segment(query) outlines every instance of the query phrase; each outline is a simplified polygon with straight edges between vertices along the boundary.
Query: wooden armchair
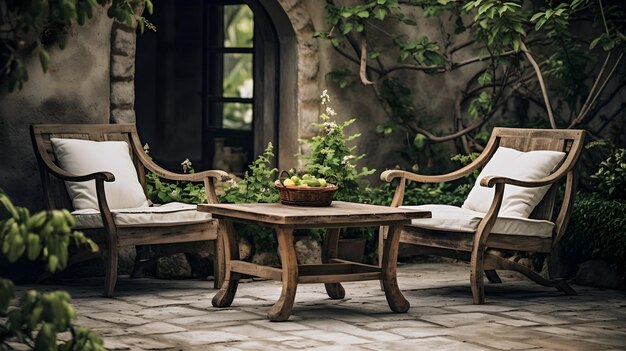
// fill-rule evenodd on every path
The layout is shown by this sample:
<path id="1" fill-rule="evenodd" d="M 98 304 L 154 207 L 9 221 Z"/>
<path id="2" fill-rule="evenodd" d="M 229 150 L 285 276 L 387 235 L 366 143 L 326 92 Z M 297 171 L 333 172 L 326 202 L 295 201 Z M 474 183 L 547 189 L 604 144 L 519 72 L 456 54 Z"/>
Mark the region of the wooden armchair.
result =
<path id="1" fill-rule="evenodd" d="M 71 210 L 77 222 L 77 228 L 92 238 L 99 244 L 105 263 L 105 276 L 104 297 L 111 297 L 117 281 L 118 247 L 126 246 L 175 243 L 212 240 L 217 240 L 217 222 L 209 214 L 205 215 L 196 211 L 195 205 L 177 204 L 152 207 L 145 205 L 129 209 L 109 209 L 113 199 L 107 197 L 107 183 L 116 181 L 114 174 L 104 169 L 87 174 L 73 174 L 61 168 L 54 152 L 52 138 L 89 140 L 90 141 L 125 141 L 129 146 L 117 143 L 123 147 L 122 155 L 127 148 L 131 158 L 128 161 L 131 179 L 135 174 L 141 187 L 138 192 L 147 199 L 145 175 L 146 169 L 165 179 L 177 181 L 203 182 L 209 203 L 217 203 L 214 181 L 222 181 L 230 178 L 225 171 L 212 170 L 190 174 L 177 174 L 160 168 L 145 154 L 134 124 L 112 124 L 108 125 L 92 124 L 58 124 L 56 125 L 32 125 L 30 130 L 32 141 L 39 167 L 46 208 L 65 208 Z M 96 208 L 77 211 L 70 200 L 65 182 L 95 182 L 95 189 L 97 200 Z M 215 287 L 219 286 L 218 277 L 222 276 L 223 254 L 216 242 L 216 250 L 214 263 Z M 123 198 L 127 195 L 122 193 L 119 197 Z"/>
<path id="2" fill-rule="evenodd" d="M 417 246 L 419 253 L 432 254 L 465 260 L 471 263 L 470 281 L 474 304 L 483 304 L 485 300 L 483 274 L 492 282 L 501 282 L 495 270 L 502 269 L 520 272 L 533 281 L 544 286 L 553 287 L 569 295 L 576 293 L 564 280 L 554 279 L 555 265 L 554 256 L 550 257 L 550 279 L 546 279 L 528 267 L 491 253 L 488 249 L 499 249 L 549 254 L 555 254 L 557 246 L 566 230 L 574 201 L 576 180 L 575 166 L 583 148 L 585 132 L 581 130 L 556 130 L 495 128 L 484 151 L 474 162 L 452 173 L 432 176 L 420 175 L 400 170 L 389 170 L 381 173 L 381 180 L 387 182 L 399 179 L 391 205 L 395 207 L 402 206 L 406 182 L 435 183 L 452 181 L 466 176 L 478 169 L 486 166 L 499 148 L 509 148 L 524 152 L 540 150 L 561 151 L 565 153 L 560 162 L 545 176 L 534 180 L 514 179 L 493 174 L 481 174 L 475 186 L 495 188 L 491 199 L 485 200 L 486 211 L 479 213 L 457 207 L 432 205 L 420 206 L 433 212 L 433 220 L 417 220 L 403 229 L 400 242 Z M 534 209 L 528 209 L 528 218 L 499 217 L 506 189 L 515 189 L 507 192 L 540 187 L 548 188 Z M 554 216 L 558 185 L 561 180 L 565 181 L 564 194 L 559 211 Z M 386 235 L 383 227 L 379 237 L 379 253 Z"/>

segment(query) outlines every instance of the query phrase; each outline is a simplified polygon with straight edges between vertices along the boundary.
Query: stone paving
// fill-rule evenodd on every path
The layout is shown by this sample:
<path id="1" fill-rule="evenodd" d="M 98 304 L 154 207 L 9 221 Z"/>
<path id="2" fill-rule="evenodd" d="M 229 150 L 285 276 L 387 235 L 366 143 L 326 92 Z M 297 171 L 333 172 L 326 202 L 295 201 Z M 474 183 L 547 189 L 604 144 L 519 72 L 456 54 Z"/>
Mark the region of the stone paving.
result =
<path id="1" fill-rule="evenodd" d="M 45 286 L 45 290 L 60 288 L 70 290 L 78 316 L 78 324 L 92 328 L 103 337 L 108 348 L 114 350 L 371 350 L 626 350 L 626 296 L 623 292 L 575 286 L 579 296 L 569 297 L 506 273 L 501 274 L 504 284 L 486 284 L 487 304 L 480 306 L 472 305 L 469 287 L 469 267 L 461 263 L 420 263 L 399 266 L 399 285 L 411 305 L 409 313 L 399 314 L 390 311 L 377 281 L 344 283 L 347 297 L 343 300 L 329 300 L 322 284 L 299 285 L 293 314 L 288 322 L 274 323 L 268 321 L 264 315 L 280 294 L 280 283 L 268 281 L 253 281 L 240 284 L 233 305 L 225 309 L 216 309 L 210 304 L 214 293 L 211 282 L 121 278 L 114 299 L 100 298 L 102 279 L 79 280 L 81 285 Z"/>

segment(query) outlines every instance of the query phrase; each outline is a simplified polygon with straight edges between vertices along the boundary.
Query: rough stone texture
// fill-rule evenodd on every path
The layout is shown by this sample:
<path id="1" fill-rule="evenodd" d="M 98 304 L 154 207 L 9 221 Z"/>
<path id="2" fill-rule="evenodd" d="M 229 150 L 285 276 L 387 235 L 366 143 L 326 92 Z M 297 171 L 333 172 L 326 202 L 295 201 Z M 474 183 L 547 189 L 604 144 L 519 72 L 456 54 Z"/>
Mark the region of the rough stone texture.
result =
<path id="1" fill-rule="evenodd" d="M 134 266 L 136 255 L 136 251 L 135 246 L 127 246 L 119 248 L 118 253 L 118 270 L 119 274 L 130 274 L 132 271 Z"/>
<path id="2" fill-rule="evenodd" d="M 254 248 L 253 247 L 249 240 L 243 237 L 240 237 L 238 241 L 239 253 L 239 258 L 242 260 L 247 260 L 252 256 Z"/>
<path id="3" fill-rule="evenodd" d="M 295 241 L 294 246 L 296 252 L 297 260 L 299 264 L 317 264 L 321 263 L 321 245 L 318 241 L 312 240 L 309 236 L 306 236 L 299 238 Z"/>
<path id="4" fill-rule="evenodd" d="M 192 276 L 192 270 L 191 266 L 187 260 L 186 255 L 182 253 L 178 253 L 167 257 L 162 257 L 157 261 L 156 272 L 156 277 L 163 279 L 175 279 L 188 278 Z"/>
<path id="5" fill-rule="evenodd" d="M 113 82 L 111 86 L 111 96 L 110 96 L 112 108 L 123 108 L 132 109 L 135 100 L 135 96 L 134 83 L 131 81 L 122 81 L 118 82 Z"/>
<path id="6" fill-rule="evenodd" d="M 251 259 L 251 262 L 256 264 L 265 265 L 275 265 L 279 263 L 279 260 L 278 255 L 272 252 L 255 252 Z"/>
<path id="7" fill-rule="evenodd" d="M 344 283 L 346 299 L 330 301 L 322 284 L 303 284 L 298 287 L 293 313 L 288 323 L 273 323 L 266 319 L 267 311 L 280 295 L 281 286 L 278 282 L 260 281 L 241 283 L 231 307 L 220 309 L 212 306 L 212 282 L 192 280 L 167 281 L 161 280 L 120 278 L 114 299 L 101 298 L 102 279 L 83 279 L 66 286 L 45 286 L 46 289 L 67 289 L 71 293 L 79 325 L 88 326 L 104 338 L 105 344 L 111 350 L 354 350 L 589 350 L 626 350 L 626 317 L 624 292 L 575 286 L 579 296 L 565 296 L 553 289 L 538 286 L 526 280 L 505 279 L 503 284 L 486 284 L 487 301 L 486 305 L 472 305 L 469 285 L 469 266 L 462 263 L 423 263 L 399 266 L 398 284 L 412 306 L 407 313 L 391 313 L 378 281 Z M 41 286 L 17 286 L 20 293 Z"/>
<path id="8" fill-rule="evenodd" d="M 135 111 L 131 109 L 125 108 L 113 108 L 115 109 L 111 109 L 111 122 L 120 124 L 125 123 L 135 123 L 136 119 Z"/>
<path id="9" fill-rule="evenodd" d="M 110 119 L 111 123 L 136 123 L 134 107 L 135 99 L 135 88 L 134 84 L 135 72 L 136 40 L 136 35 L 135 28 L 116 22 L 115 22 L 112 29 L 111 40 L 110 72 L 111 78 L 111 104 Z"/>
<path id="10" fill-rule="evenodd" d="M 580 264 L 576 276 L 576 282 L 580 284 L 612 289 L 623 288 L 624 283 L 622 281 L 620 274 L 603 259 L 594 259 Z"/>
<path id="11" fill-rule="evenodd" d="M 63 51 L 54 46 L 50 48 L 51 62 L 48 73 L 44 74 L 36 56 L 26 60 L 29 78 L 22 90 L 8 93 L 6 86 L 0 86 L 0 165 L 0 185 L 12 198 L 16 204 L 35 209 L 43 209 L 41 185 L 28 130 L 30 124 L 43 123 L 107 123 L 109 119 L 109 94 L 110 88 L 109 73 L 110 51 L 109 40 L 112 22 L 106 15 L 106 10 L 97 7 L 94 12 L 94 17 L 81 27 L 77 26 L 70 28 L 67 45 Z"/>

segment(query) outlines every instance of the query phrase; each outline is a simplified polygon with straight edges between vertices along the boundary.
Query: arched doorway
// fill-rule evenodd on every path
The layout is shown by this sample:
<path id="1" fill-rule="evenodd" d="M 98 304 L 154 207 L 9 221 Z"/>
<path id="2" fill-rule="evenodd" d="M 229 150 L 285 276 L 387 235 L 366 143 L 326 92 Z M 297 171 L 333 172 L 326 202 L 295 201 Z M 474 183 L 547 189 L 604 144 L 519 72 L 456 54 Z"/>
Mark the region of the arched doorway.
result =
<path id="1" fill-rule="evenodd" d="M 181 161 L 187 157 L 200 169 L 219 168 L 241 174 L 249 162 L 261 152 L 269 141 L 278 147 L 283 136 L 279 135 L 281 115 L 297 116 L 296 109 L 297 60 L 295 34 L 284 11 L 278 3 L 252 0 L 195 0 L 189 1 L 161 0 L 150 19 L 158 28 L 156 33 L 147 32 L 137 38 L 135 87 L 136 91 L 135 107 L 137 124 L 142 139 L 150 144 L 150 154 L 159 163 L 170 169 L 179 170 Z M 297 131 L 292 139 L 297 140 Z M 289 150 L 294 146 L 284 145 Z"/>

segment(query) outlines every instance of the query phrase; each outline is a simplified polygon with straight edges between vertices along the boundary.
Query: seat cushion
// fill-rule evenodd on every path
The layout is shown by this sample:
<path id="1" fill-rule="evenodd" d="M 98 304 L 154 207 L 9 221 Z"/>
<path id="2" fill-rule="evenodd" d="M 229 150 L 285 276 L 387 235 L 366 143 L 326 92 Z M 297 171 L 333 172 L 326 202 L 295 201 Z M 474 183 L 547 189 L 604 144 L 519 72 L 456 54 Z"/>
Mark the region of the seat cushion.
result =
<path id="1" fill-rule="evenodd" d="M 564 157 L 565 152 L 543 150 L 524 152 L 504 147 L 499 147 L 480 173 L 462 208 L 483 213 L 487 213 L 495 195 L 495 187 L 491 188 L 481 186 L 480 181 L 487 176 L 502 176 L 515 179 L 529 181 L 538 180 L 546 177 L 552 173 Z M 509 185 L 505 185 L 505 189 L 502 203 L 499 213 L 500 217 L 519 217 L 528 218 L 536 206 L 543 199 L 550 186 L 529 188 Z"/>
<path id="2" fill-rule="evenodd" d="M 415 209 L 432 212 L 432 218 L 424 219 L 417 219 L 413 220 L 411 226 L 428 229 L 471 233 L 475 231 L 485 214 L 467 209 L 446 205 L 424 205 L 420 206 L 402 206 L 402 208 Z M 525 218 L 503 217 L 498 217 L 491 233 L 512 235 L 533 236 L 544 238 L 550 238 L 554 227 L 554 223 L 544 220 L 537 220 Z"/>
<path id="3" fill-rule="evenodd" d="M 51 138 L 55 156 L 61 168 L 74 175 L 86 175 L 98 172 L 111 172 L 115 177 L 115 182 L 105 182 L 104 186 L 108 205 L 111 210 L 143 207 L 148 206 L 148 201 L 138 178 L 136 170 L 130 155 L 128 143 L 121 141 L 105 141 L 101 142 L 86 140 Z M 95 185 L 95 180 L 83 182 L 65 182 L 67 189 L 75 210 L 99 210 Z"/>
<path id="4" fill-rule="evenodd" d="M 119 227 L 147 227 L 168 226 L 180 224 L 187 224 L 207 222 L 212 220 L 211 214 L 197 211 L 197 206 L 175 202 L 158 206 L 111 210 L 114 222 Z M 101 216 L 99 211 L 90 209 L 72 211 L 77 224 L 76 229 L 102 228 L 103 224 Z"/>

